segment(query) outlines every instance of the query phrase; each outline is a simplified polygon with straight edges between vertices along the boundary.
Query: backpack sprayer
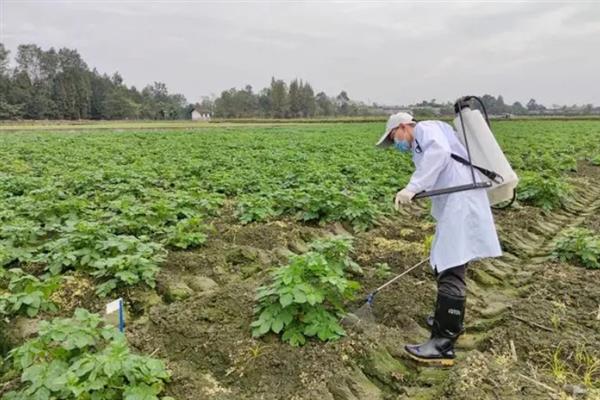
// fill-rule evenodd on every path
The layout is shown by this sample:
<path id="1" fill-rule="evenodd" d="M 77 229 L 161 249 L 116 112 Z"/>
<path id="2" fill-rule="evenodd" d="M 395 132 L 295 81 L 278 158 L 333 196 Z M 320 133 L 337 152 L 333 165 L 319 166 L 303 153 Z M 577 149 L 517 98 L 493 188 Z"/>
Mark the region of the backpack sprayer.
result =
<path id="1" fill-rule="evenodd" d="M 417 193 L 412 199 L 418 199 L 477 189 L 486 189 L 489 201 L 491 206 L 508 202 L 507 204 L 497 208 L 504 208 L 510 206 L 515 199 L 518 179 L 492 133 L 486 108 L 481 99 L 475 96 L 466 96 L 458 99 L 454 106 L 456 116 L 453 122 L 456 130 L 457 137 L 466 149 L 468 159 L 463 158 L 456 154 L 450 154 L 454 160 L 469 167 L 472 181 L 467 184 L 421 192 Z M 360 321 L 373 322 L 372 307 L 375 296 L 378 292 L 424 263 L 430 258 L 426 258 L 404 271 L 368 294 L 365 304 L 351 314 Z M 483 114 L 477 109 L 471 109 L 470 104 L 472 100 L 478 102 L 481 107 Z"/>
<path id="2" fill-rule="evenodd" d="M 429 197 L 476 189 L 486 189 L 489 201 L 491 206 L 508 201 L 502 208 L 507 207 L 514 201 L 518 179 L 492 133 L 486 108 L 481 99 L 475 96 L 466 96 L 457 100 L 454 106 L 456 116 L 453 122 L 456 130 L 457 137 L 466 149 L 468 160 L 454 154 L 450 154 L 454 160 L 470 167 L 472 182 L 467 184 L 417 193 L 413 199 Z M 478 102 L 481 107 L 483 114 L 477 109 L 471 109 L 470 100 Z M 478 181 L 477 176 L 482 179 Z"/>

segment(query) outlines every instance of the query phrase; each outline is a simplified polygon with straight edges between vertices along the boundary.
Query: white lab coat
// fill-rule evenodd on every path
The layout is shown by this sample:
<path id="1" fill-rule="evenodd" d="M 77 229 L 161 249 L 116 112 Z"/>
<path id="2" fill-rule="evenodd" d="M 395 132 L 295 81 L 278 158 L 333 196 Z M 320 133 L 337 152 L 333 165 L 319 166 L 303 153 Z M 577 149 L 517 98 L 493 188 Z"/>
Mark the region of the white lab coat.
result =
<path id="1" fill-rule="evenodd" d="M 472 260 L 490 257 L 496 257 L 502 254 L 489 203 L 485 189 L 476 189 L 432 197 L 432 215 L 437 222 L 435 235 L 431 250 L 430 259 L 431 266 L 439 272 L 463 264 Z M 410 192 L 418 193 L 424 190 L 439 189 L 472 183 L 471 169 L 451 158 L 451 152 L 467 159 L 466 150 L 456 137 L 452 127 L 442 121 L 424 121 L 418 123 L 414 129 L 414 140 L 412 146 L 414 163 L 416 168 L 406 188 Z M 480 176 L 476 172 L 476 180 L 481 181 Z"/>

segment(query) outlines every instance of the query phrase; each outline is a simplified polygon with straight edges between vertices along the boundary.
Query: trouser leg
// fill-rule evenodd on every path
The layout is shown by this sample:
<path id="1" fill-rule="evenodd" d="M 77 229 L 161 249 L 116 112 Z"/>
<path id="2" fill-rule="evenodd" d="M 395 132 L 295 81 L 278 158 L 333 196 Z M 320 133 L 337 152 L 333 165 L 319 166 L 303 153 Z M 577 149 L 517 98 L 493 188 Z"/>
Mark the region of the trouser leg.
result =
<path id="1" fill-rule="evenodd" d="M 438 293 L 451 296 L 466 297 L 466 283 L 465 278 L 467 263 L 462 265 L 447 269 L 438 274 L 437 275 L 437 285 Z"/>

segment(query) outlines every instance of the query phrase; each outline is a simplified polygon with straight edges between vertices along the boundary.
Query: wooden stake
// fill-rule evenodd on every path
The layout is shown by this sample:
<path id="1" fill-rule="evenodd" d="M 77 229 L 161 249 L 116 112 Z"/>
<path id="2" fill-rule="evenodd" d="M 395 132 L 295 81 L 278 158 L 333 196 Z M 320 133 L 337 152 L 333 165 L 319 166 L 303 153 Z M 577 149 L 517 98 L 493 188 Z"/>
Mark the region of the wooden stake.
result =
<path id="1" fill-rule="evenodd" d="M 518 320 L 522 322 L 533 326 L 547 331 L 550 332 L 554 333 L 554 330 L 550 328 L 532 321 L 529 321 L 514 314 L 512 314 L 513 317 Z"/>
<path id="2" fill-rule="evenodd" d="M 512 355 L 513 361 L 516 362 L 518 361 L 518 359 L 515 346 L 514 343 L 515 342 L 511 339 L 509 343 L 510 343 L 510 347 Z"/>
<path id="3" fill-rule="evenodd" d="M 543 383 L 533 379 L 520 373 L 518 373 L 519 376 L 524 379 L 539 386 L 544 388 L 552 393 L 558 393 L 555 389 Z"/>

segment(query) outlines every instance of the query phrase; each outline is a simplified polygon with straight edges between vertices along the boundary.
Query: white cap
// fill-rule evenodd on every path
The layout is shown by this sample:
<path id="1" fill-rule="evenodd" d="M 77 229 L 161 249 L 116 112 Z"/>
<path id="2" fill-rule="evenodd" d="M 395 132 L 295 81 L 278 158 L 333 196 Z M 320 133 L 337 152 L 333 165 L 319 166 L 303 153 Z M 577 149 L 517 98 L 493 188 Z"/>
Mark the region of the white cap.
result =
<path id="1" fill-rule="evenodd" d="M 405 112 L 399 112 L 390 116 L 387 122 L 385 131 L 375 146 L 382 147 L 387 147 L 392 145 L 392 141 L 388 139 L 389 132 L 398 126 L 402 123 L 408 123 L 417 124 L 413 116 Z"/>

